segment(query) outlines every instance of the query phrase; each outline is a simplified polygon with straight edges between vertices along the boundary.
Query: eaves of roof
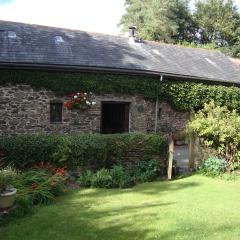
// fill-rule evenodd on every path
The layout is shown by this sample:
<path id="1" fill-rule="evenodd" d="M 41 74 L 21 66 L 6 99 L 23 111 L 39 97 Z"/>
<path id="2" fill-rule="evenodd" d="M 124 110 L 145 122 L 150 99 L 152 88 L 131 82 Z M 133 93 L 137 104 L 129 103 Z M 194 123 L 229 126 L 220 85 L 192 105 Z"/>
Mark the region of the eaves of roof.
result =
<path id="1" fill-rule="evenodd" d="M 207 77 L 201 78 L 197 76 L 194 76 L 175 74 L 165 72 L 146 70 L 138 70 L 123 68 L 100 67 L 96 66 L 90 66 L 68 65 L 62 65 L 44 64 L 22 63 L 8 63 L 0 62 L 0 70 L 32 70 L 51 71 L 74 72 L 94 72 L 118 74 L 141 75 L 156 77 L 159 77 L 163 76 L 163 79 L 172 80 L 186 80 L 194 82 L 198 82 L 210 84 L 219 84 L 229 86 L 240 86 L 240 83 L 235 83 L 222 81 L 217 79 L 205 78 Z"/>

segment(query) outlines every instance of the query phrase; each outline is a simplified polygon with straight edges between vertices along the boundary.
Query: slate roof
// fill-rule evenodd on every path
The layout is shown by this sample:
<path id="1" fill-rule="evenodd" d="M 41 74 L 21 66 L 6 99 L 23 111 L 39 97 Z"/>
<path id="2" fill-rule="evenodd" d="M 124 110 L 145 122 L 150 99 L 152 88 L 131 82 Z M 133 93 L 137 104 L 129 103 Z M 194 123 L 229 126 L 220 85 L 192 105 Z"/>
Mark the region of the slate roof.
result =
<path id="1" fill-rule="evenodd" d="M 20 23 L 3 21 L 0 20 L 0 66 L 20 64 L 22 66 L 43 66 L 68 68 L 95 69 L 106 69 L 111 71 L 132 72 L 142 72 L 150 74 L 159 74 L 163 73 L 167 75 L 206 80 L 223 82 L 228 83 L 240 83 L 240 69 L 226 56 L 218 51 L 181 47 L 181 46 L 145 41 L 141 43 L 131 43 L 128 38 L 85 32 L 84 31 L 65 29 Z"/>

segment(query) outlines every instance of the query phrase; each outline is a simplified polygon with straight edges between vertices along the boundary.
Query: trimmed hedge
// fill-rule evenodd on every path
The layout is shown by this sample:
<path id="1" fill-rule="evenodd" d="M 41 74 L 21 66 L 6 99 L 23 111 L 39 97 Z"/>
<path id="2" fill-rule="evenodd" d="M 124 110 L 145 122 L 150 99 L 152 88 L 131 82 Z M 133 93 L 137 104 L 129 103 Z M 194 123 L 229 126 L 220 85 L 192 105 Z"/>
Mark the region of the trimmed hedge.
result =
<path id="1" fill-rule="evenodd" d="M 4 165 L 12 165 L 18 169 L 25 169 L 41 162 L 50 163 L 56 166 L 66 166 L 71 169 L 77 168 L 90 169 L 110 168 L 115 164 L 125 166 L 138 164 L 140 160 L 165 159 L 167 147 L 167 140 L 163 135 L 157 134 L 116 134 L 112 135 L 90 134 L 79 134 L 77 135 L 22 135 L 3 137 L 5 136 L 0 137 L 0 150 L 5 157 L 4 160 Z"/>

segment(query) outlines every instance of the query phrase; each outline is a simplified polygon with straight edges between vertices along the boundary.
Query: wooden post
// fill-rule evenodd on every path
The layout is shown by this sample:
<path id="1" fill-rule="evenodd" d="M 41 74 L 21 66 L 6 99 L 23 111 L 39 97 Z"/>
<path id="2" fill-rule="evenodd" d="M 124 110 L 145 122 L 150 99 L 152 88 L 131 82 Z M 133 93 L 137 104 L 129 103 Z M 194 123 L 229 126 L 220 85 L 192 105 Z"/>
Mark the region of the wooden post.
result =
<path id="1" fill-rule="evenodd" d="M 174 143 L 173 136 L 171 133 L 169 136 L 169 145 L 168 160 L 168 180 L 171 180 L 172 178 L 172 169 L 173 165 L 174 151 Z"/>
<path id="2" fill-rule="evenodd" d="M 189 171 L 193 171 L 195 168 L 195 149 L 196 139 L 193 134 L 190 134 L 189 139 L 189 163 L 188 165 Z"/>

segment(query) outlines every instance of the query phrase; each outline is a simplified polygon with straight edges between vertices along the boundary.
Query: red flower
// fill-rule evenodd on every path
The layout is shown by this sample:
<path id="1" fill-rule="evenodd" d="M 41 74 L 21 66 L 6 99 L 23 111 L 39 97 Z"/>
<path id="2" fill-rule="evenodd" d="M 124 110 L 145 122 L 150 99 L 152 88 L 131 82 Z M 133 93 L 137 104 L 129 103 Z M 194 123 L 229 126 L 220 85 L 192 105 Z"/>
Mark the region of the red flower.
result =
<path id="1" fill-rule="evenodd" d="M 73 107 L 73 103 L 70 101 L 66 102 L 65 101 L 64 106 L 67 107 L 68 109 L 72 109 Z"/>
<path id="2" fill-rule="evenodd" d="M 64 105 L 67 109 L 71 110 L 72 109 L 85 109 L 89 108 L 93 105 L 92 102 L 92 93 L 80 92 L 76 92 L 78 93 L 71 93 L 67 96 L 72 98 L 68 101 L 64 103 Z"/>
<path id="3" fill-rule="evenodd" d="M 56 174 L 63 176 L 67 175 L 66 174 L 66 167 L 62 167 L 64 168 L 57 168 L 56 170 Z"/>

